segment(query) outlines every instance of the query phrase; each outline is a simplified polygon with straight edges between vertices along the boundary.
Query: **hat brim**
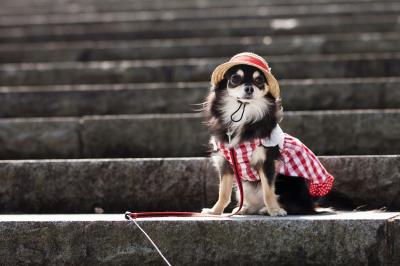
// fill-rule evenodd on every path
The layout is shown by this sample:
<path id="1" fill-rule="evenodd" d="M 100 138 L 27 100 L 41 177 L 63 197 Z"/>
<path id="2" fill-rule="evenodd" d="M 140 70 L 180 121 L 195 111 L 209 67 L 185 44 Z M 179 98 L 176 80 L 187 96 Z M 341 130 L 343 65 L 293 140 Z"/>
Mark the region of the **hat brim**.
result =
<path id="1" fill-rule="evenodd" d="M 224 76 L 227 71 L 234 66 L 239 65 L 247 65 L 252 66 L 256 68 L 262 72 L 267 80 L 268 85 L 269 87 L 269 91 L 274 98 L 279 98 L 280 96 L 280 92 L 279 85 L 276 79 L 272 74 L 261 67 L 255 64 L 243 61 L 237 61 L 233 62 L 226 62 L 222 64 L 221 64 L 215 68 L 211 76 L 211 85 L 216 86 L 220 81 L 224 79 Z"/>

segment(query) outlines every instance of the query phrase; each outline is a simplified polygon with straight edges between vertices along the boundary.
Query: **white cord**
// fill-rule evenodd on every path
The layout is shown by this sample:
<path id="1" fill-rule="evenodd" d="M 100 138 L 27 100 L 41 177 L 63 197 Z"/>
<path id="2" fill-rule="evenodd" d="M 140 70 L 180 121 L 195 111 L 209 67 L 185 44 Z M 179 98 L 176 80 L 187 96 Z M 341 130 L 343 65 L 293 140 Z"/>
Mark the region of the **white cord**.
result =
<path id="1" fill-rule="evenodd" d="M 140 226 L 133 218 L 129 217 L 129 220 L 133 222 L 142 232 L 144 234 L 154 247 L 162 258 L 164 260 L 168 266 L 172 266 L 171 265 L 164 255 L 162 253 L 160 250 L 154 242 L 150 237 Z"/>

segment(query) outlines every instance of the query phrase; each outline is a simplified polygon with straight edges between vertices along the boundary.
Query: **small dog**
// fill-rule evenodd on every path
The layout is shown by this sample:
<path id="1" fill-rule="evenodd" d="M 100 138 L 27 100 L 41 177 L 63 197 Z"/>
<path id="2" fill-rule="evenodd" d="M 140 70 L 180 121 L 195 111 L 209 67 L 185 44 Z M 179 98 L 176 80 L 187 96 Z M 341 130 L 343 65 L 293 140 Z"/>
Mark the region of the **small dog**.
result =
<path id="1" fill-rule="evenodd" d="M 315 214 L 314 197 L 327 194 L 333 185 L 333 178 L 324 168 L 312 152 L 297 139 L 283 132 L 279 126 L 283 114 L 278 83 L 272 74 L 267 62 L 258 55 L 251 53 L 242 53 L 232 57 L 230 61 L 220 65 L 214 71 L 211 78 L 212 86 L 206 102 L 204 110 L 211 135 L 210 143 L 213 147 L 212 159 L 220 175 L 219 198 L 215 205 L 210 209 L 203 209 L 202 213 L 221 215 L 230 202 L 234 176 L 233 167 L 235 163 L 229 154 L 232 148 L 236 155 L 239 175 L 243 181 L 244 197 L 243 207 L 239 214 L 268 214 L 272 216 L 284 216 L 288 214 Z M 239 192 L 237 196 L 239 201 Z"/>

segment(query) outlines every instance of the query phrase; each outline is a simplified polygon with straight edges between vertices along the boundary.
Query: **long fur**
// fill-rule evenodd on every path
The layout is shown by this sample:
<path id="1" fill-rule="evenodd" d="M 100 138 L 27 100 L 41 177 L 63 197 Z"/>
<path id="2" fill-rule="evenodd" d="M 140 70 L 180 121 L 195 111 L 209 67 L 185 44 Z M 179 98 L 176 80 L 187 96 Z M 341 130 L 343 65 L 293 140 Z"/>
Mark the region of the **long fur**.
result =
<path id="1" fill-rule="evenodd" d="M 238 142 L 248 140 L 254 138 L 262 138 L 269 137 L 272 131 L 280 120 L 282 119 L 282 109 L 280 99 L 275 99 L 268 93 L 264 98 L 252 102 L 246 105 L 246 111 L 242 120 L 238 123 L 231 123 L 231 114 L 238 109 L 240 103 L 235 99 L 227 95 L 226 84 L 226 80 L 224 79 L 214 88 L 212 90 L 208 96 L 204 106 L 204 112 L 206 116 L 208 127 L 212 136 L 216 137 L 220 141 L 227 142 L 228 140 L 226 133 L 231 125 L 239 137 L 238 138 Z"/>
<path id="2" fill-rule="evenodd" d="M 270 137 L 272 131 L 282 119 L 282 108 L 280 99 L 275 99 L 270 93 L 266 93 L 264 97 L 250 101 L 246 106 L 246 110 L 240 122 L 234 123 L 231 122 L 231 115 L 239 108 L 240 102 L 236 99 L 228 94 L 227 87 L 228 80 L 224 79 L 211 89 L 204 106 L 204 110 L 209 130 L 212 136 L 219 142 L 228 142 L 227 132 L 229 128 L 234 131 L 232 145 L 256 138 L 263 138 Z M 266 174 L 269 183 L 276 186 L 276 193 L 278 196 L 279 202 L 289 214 L 309 214 L 315 212 L 313 200 L 308 193 L 307 184 L 303 178 L 297 177 L 289 177 L 275 174 L 275 161 L 280 159 L 280 154 L 278 146 L 266 149 L 265 160 L 261 166 Z M 261 188 L 260 182 L 244 182 L 245 196 L 247 201 L 255 201 L 263 205 Z M 232 174 L 232 170 L 228 162 L 219 154 L 213 154 L 215 165 L 221 176 L 228 173 Z"/>

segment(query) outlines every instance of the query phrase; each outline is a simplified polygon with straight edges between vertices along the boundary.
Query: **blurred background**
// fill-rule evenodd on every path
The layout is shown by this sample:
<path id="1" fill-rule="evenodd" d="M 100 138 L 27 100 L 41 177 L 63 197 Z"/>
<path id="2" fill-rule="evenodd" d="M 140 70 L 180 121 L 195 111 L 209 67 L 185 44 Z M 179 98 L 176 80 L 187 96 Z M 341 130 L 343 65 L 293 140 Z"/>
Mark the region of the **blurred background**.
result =
<path id="1" fill-rule="evenodd" d="M 337 191 L 351 199 L 351 206 L 367 202 L 374 207 L 389 206 L 395 209 L 400 207 L 400 201 L 391 198 L 400 191 L 398 157 L 400 149 L 400 1 L 394 0 L 147 0 L 1 0 L 0 16 L 0 155 L 1 163 L 0 209 L 5 212 L 92 212 L 96 207 L 112 212 L 119 212 L 130 206 L 126 199 L 135 204 L 135 198 L 126 187 L 134 189 L 135 179 L 153 177 L 147 185 L 157 187 L 157 176 L 174 178 L 178 175 L 189 176 L 210 168 L 204 161 L 201 169 L 185 164 L 162 170 L 151 158 L 179 158 L 207 156 L 208 134 L 202 123 L 202 117 L 196 110 L 208 92 L 210 75 L 214 67 L 239 52 L 248 51 L 260 54 L 267 59 L 280 83 L 285 114 L 282 126 L 285 131 L 299 138 L 318 155 L 352 155 L 355 163 L 327 161 L 328 169 L 339 175 L 345 175 L 340 171 L 354 165 L 346 174 L 346 182 L 337 184 Z M 160 201 L 156 187 L 145 209 L 196 209 L 213 200 L 213 196 L 197 201 L 193 199 L 204 192 L 193 186 L 183 201 Z M 376 196 L 367 185 L 363 195 L 354 194 L 364 177 L 384 175 L 377 168 L 387 171 L 380 187 L 393 192 L 377 201 L 370 201 L 362 195 Z M 137 168 L 125 168 L 107 158 L 149 158 L 133 161 Z M 171 182 L 166 188 L 174 187 L 172 198 L 186 188 Z M 365 161 L 361 155 L 372 155 L 377 165 Z M 391 157 L 390 167 L 379 162 Z M 40 159 L 62 159 L 54 162 Z M 88 159 L 70 162 L 66 159 Z"/>

